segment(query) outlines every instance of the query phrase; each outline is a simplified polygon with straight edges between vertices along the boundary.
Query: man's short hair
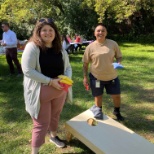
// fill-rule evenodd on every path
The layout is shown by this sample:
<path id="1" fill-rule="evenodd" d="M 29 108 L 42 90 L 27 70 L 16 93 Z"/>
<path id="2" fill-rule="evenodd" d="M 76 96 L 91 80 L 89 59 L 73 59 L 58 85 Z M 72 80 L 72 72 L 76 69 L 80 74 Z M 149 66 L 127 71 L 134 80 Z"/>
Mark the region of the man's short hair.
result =
<path id="1" fill-rule="evenodd" d="M 2 24 L 8 26 L 9 27 L 10 26 L 8 22 L 2 22 Z"/>

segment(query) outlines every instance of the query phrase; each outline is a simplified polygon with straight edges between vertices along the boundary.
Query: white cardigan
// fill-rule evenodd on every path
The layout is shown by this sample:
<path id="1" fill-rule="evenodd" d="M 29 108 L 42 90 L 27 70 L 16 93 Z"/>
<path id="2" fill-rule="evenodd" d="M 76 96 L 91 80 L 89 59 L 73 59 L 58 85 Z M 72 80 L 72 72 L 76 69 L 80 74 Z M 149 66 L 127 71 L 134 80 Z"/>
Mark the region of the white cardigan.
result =
<path id="1" fill-rule="evenodd" d="M 47 84 L 50 82 L 50 78 L 42 74 L 41 71 L 39 60 L 40 50 L 33 42 L 29 42 L 26 46 L 22 55 L 22 57 L 21 64 L 24 75 L 24 83 L 23 81 L 24 89 L 24 96 L 26 108 L 26 110 L 30 115 L 32 117 L 37 119 L 38 117 L 39 112 L 40 108 L 40 92 L 41 84 Z M 65 75 L 71 78 L 72 76 L 72 69 L 70 65 L 68 55 L 66 51 L 64 50 L 62 50 L 63 59 L 64 63 L 64 75 Z M 72 101 L 72 88 L 69 88 L 67 99 L 67 101 L 73 102 Z"/>

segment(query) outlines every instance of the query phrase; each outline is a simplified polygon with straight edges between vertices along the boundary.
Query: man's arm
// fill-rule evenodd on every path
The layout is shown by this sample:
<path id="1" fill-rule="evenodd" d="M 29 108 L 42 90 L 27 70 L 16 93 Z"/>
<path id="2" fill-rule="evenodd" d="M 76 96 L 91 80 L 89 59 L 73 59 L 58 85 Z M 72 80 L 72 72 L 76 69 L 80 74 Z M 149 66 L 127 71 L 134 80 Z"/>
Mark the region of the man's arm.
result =
<path id="1" fill-rule="evenodd" d="M 88 66 L 89 64 L 84 62 L 83 65 L 83 77 L 84 75 L 83 83 L 85 87 L 88 83 Z"/>
<path id="2" fill-rule="evenodd" d="M 6 46 L 6 44 L 4 42 L 4 33 L 3 33 L 1 42 L 1 46 Z"/>
<path id="3" fill-rule="evenodd" d="M 117 63 L 119 63 L 120 64 L 122 60 L 122 57 L 118 57 L 120 58 L 116 58 Z"/>
<path id="4" fill-rule="evenodd" d="M 88 73 L 88 63 L 85 63 L 84 61 L 83 66 L 83 76 L 86 77 L 87 77 Z"/>

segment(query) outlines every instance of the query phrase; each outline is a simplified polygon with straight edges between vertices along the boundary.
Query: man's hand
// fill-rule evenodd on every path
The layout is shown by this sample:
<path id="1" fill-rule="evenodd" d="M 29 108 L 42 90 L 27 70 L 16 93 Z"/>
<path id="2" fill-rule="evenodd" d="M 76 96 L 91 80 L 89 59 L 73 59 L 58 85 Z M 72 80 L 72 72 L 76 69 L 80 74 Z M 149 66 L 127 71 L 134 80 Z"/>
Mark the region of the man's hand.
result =
<path id="1" fill-rule="evenodd" d="M 84 75 L 83 84 L 86 88 L 86 85 L 90 83 L 88 83 L 88 78 L 85 76 Z"/>
<path id="2" fill-rule="evenodd" d="M 6 46 L 6 43 L 1 43 L 2 46 Z"/>
<path id="3" fill-rule="evenodd" d="M 120 58 L 116 58 L 117 63 L 121 64 L 122 58 L 123 57 L 118 57 Z"/>

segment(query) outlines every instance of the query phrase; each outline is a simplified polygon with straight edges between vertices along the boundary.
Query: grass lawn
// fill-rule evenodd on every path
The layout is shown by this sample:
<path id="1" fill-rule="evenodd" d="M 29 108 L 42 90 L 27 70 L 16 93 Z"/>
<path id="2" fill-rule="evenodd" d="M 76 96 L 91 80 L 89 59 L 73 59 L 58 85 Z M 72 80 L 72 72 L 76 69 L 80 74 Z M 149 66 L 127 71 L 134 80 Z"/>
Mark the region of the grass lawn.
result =
<path id="1" fill-rule="evenodd" d="M 126 68 L 122 70 L 118 70 L 120 81 L 121 79 L 122 101 L 122 108 L 121 110 L 126 119 L 123 123 L 125 125 L 151 142 L 154 143 L 154 46 L 150 45 L 131 43 L 120 43 L 120 47 L 122 51 L 123 55 L 123 64 Z M 26 113 L 25 108 L 23 96 L 22 77 L 15 77 L 17 76 L 10 77 L 6 76 L 9 74 L 8 67 L 6 63 L 4 55 L 0 55 L 0 154 L 30 154 L 30 144 L 32 124 L 30 116 Z M 90 92 L 86 92 L 82 84 L 82 65 L 81 58 L 82 60 L 83 50 L 79 54 L 70 55 L 70 60 L 72 65 L 73 71 L 73 79 L 75 84 L 73 88 L 74 92 L 74 103 L 72 104 L 66 103 L 63 111 L 61 117 L 59 129 L 59 133 L 61 137 L 65 138 L 64 126 L 65 122 L 75 116 L 89 108 L 93 105 L 93 98 Z M 40 151 L 40 154 L 76 153 L 77 154 L 93 154 L 93 152 L 78 140 L 75 137 L 71 142 L 66 148 L 62 149 L 58 149 L 48 141 L 48 136 L 46 139 L 46 144 L 43 145 Z M 104 113 L 114 118 L 113 114 L 112 116 L 113 106 L 112 101 L 108 95 L 104 94 L 103 109 Z M 21 53 L 19 53 L 19 60 L 21 57 Z"/>

